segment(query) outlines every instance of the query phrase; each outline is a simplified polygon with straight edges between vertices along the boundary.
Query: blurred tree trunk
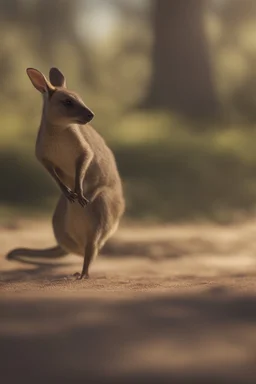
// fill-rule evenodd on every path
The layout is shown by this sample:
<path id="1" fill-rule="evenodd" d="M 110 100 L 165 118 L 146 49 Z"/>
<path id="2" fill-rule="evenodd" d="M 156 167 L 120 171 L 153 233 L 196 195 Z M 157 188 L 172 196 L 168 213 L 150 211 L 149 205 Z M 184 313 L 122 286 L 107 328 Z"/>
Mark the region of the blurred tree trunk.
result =
<path id="1" fill-rule="evenodd" d="M 95 85 L 96 81 L 94 69 L 91 63 L 90 56 L 86 49 L 85 43 L 77 33 L 77 17 L 81 11 L 81 5 L 83 1 L 83 7 L 87 0 L 75 1 L 69 0 L 35 0 L 31 1 L 13 0 L 0 0 L 0 24 L 6 22 L 19 27 L 22 32 L 27 30 L 31 47 L 41 60 L 51 66 L 55 66 L 58 48 L 58 44 L 62 43 L 63 41 L 73 47 L 81 63 L 81 73 L 80 71 L 81 80 L 88 84 Z M 0 57 L 0 69 L 6 73 L 8 72 L 10 66 L 6 57 Z"/>
<path id="2" fill-rule="evenodd" d="M 75 28 L 76 24 L 77 16 L 79 13 L 81 5 L 78 1 L 64 0 L 37 0 L 37 4 L 34 8 L 34 19 L 40 31 L 39 37 L 40 41 L 40 48 L 43 52 L 48 62 L 54 65 L 54 59 L 56 56 L 56 50 L 58 43 L 62 41 L 64 36 L 66 42 L 73 46 L 76 50 L 77 55 L 83 64 L 81 71 L 81 78 L 91 84 L 95 84 L 95 76 L 94 71 L 90 63 L 90 57 L 87 52 L 83 41 L 78 36 Z M 83 0 L 84 3 L 87 0 Z"/>
<path id="3" fill-rule="evenodd" d="M 218 104 L 216 95 L 214 90 L 206 39 L 203 22 L 204 0 L 153 0 L 153 25 L 155 37 L 153 48 L 153 72 L 147 95 L 143 107 L 150 108 L 157 108 L 171 110 L 190 116 L 205 116 L 210 117 L 215 116 L 218 111 Z"/>

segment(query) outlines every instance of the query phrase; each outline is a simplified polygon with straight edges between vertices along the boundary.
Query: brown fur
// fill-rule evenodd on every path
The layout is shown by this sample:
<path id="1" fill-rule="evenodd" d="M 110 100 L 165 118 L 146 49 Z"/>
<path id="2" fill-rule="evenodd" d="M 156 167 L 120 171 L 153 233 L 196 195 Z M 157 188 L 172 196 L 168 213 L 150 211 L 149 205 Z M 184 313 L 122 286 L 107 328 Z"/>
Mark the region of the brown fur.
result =
<path id="1" fill-rule="evenodd" d="M 82 272 L 78 277 L 88 276 L 88 269 L 91 261 L 98 253 L 106 241 L 116 230 L 125 207 L 121 182 L 113 154 L 106 144 L 104 140 L 88 123 L 94 116 L 78 95 L 66 88 L 65 78 L 57 68 L 51 68 L 49 76 L 51 83 L 39 71 L 29 68 L 27 72 L 35 88 L 43 94 L 44 102 L 41 122 L 36 143 L 36 156 L 56 181 L 62 192 L 53 216 L 53 229 L 58 244 L 56 248 L 34 252 L 35 254 L 49 257 L 70 252 L 84 256 L 84 263 Z M 9 253 L 8 259 L 18 255 L 31 255 L 31 250 L 17 249 Z M 71 107 L 67 101 L 72 102 Z"/>

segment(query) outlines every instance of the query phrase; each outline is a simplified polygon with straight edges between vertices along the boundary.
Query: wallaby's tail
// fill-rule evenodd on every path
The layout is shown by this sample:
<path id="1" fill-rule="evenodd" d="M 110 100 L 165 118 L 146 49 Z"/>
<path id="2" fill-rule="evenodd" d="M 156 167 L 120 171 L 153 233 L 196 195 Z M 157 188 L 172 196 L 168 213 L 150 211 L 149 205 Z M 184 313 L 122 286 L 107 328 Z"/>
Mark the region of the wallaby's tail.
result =
<path id="1" fill-rule="evenodd" d="M 59 258 L 64 256 L 68 254 L 68 252 L 64 250 L 58 245 L 57 246 L 50 248 L 40 250 L 40 249 L 19 248 L 13 250 L 9 252 L 5 257 L 9 260 L 19 258 L 19 256 L 39 257 L 46 258 Z"/>

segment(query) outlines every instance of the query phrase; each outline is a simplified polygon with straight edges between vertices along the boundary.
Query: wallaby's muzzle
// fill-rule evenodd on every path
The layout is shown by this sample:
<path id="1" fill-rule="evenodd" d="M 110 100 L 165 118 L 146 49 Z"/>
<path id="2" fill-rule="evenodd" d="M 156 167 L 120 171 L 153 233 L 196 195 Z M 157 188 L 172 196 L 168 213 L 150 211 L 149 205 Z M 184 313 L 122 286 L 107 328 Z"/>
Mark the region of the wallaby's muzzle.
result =
<path id="1" fill-rule="evenodd" d="M 85 124 L 90 122 L 94 117 L 94 113 L 90 110 L 86 108 L 84 108 L 83 112 L 77 121 L 80 124 Z"/>

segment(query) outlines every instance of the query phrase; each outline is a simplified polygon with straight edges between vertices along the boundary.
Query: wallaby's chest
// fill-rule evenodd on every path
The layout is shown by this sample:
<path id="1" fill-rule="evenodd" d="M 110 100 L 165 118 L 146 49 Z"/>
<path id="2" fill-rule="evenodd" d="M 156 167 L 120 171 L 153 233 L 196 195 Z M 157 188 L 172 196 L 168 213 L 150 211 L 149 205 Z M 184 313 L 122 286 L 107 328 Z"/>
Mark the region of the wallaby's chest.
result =
<path id="1" fill-rule="evenodd" d="M 46 159 L 52 163 L 55 167 L 60 169 L 63 173 L 69 176 L 75 176 L 75 164 L 77 156 L 77 149 L 72 139 L 72 136 L 66 132 L 62 132 L 54 134 L 54 135 L 47 132 L 40 128 L 37 139 L 36 144 L 36 155 L 39 160 Z"/>

